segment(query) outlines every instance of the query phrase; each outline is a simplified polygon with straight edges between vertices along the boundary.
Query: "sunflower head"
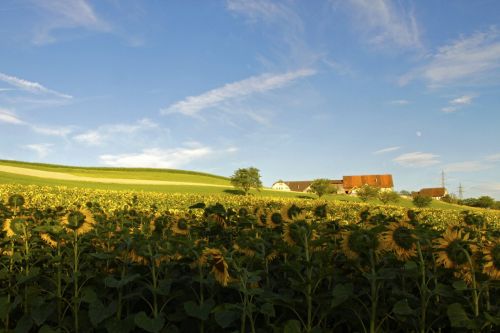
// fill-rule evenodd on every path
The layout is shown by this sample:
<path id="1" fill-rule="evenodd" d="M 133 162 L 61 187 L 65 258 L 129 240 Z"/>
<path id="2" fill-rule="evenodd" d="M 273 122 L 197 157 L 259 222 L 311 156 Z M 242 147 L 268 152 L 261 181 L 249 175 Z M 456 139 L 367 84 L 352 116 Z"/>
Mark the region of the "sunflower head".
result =
<path id="1" fill-rule="evenodd" d="M 314 216 L 318 217 L 319 218 L 326 218 L 328 213 L 327 204 L 325 204 L 315 207 L 314 212 Z"/>
<path id="2" fill-rule="evenodd" d="M 356 229 L 351 231 L 347 231 L 342 234 L 342 249 L 347 258 L 355 260 L 355 259 L 362 258 L 366 257 L 371 251 L 376 255 L 378 255 L 381 249 L 381 244 L 378 238 L 376 233 L 371 230 L 365 229 Z"/>
<path id="3" fill-rule="evenodd" d="M 211 273 L 213 273 L 215 280 L 223 286 L 227 286 L 228 282 L 229 282 L 230 278 L 228 270 L 228 265 L 222 253 L 219 249 L 212 248 L 208 248 L 203 251 L 201 256 L 199 262 L 202 266 L 203 265 L 207 264 L 212 267 Z"/>
<path id="4" fill-rule="evenodd" d="M 484 257 L 484 262 L 485 260 L 483 271 L 486 274 L 492 279 L 496 280 L 500 280 L 500 243 L 495 242 L 485 247 L 483 251 Z"/>
<path id="5" fill-rule="evenodd" d="M 15 208 L 13 209 L 18 209 L 24 205 L 25 201 L 24 197 L 22 195 L 18 194 L 14 194 L 8 197 L 8 204 L 9 206 Z"/>
<path id="6" fill-rule="evenodd" d="M 187 235 L 189 232 L 188 220 L 184 217 L 178 217 L 173 222 L 171 230 L 172 230 L 174 234 L 181 235 Z"/>
<path id="7" fill-rule="evenodd" d="M 482 216 L 465 211 L 463 214 L 463 220 L 466 225 L 470 227 L 473 227 L 481 229 L 485 224 L 485 218 Z"/>
<path id="8" fill-rule="evenodd" d="M 387 227 L 388 231 L 383 233 L 382 240 L 382 245 L 386 250 L 390 250 L 394 252 L 397 258 L 404 261 L 416 255 L 416 239 L 414 235 L 413 228 L 411 225 L 405 222 L 401 222 L 397 223 L 393 223 Z"/>
<path id="9" fill-rule="evenodd" d="M 92 230 L 95 224 L 95 221 L 91 213 L 86 209 L 82 209 L 75 211 L 70 211 L 63 217 L 62 222 L 65 228 L 75 232 L 79 235 L 87 233 Z"/>
<path id="10" fill-rule="evenodd" d="M 53 236 L 48 233 L 43 232 L 41 233 L 40 234 L 40 238 L 49 246 L 53 248 L 56 248 L 58 244 L 58 242 Z"/>
<path id="11" fill-rule="evenodd" d="M 442 237 L 436 240 L 437 257 L 436 262 L 447 268 L 457 268 L 462 267 L 468 264 L 469 257 L 471 256 L 473 247 L 468 240 L 469 234 L 462 235 L 461 230 L 458 230 L 449 228 L 443 233 Z"/>
<path id="12" fill-rule="evenodd" d="M 281 212 L 281 214 L 283 218 L 286 222 L 291 221 L 295 219 L 299 219 L 303 217 L 303 215 L 304 209 L 299 207 L 294 204 L 290 204 L 292 205 L 283 206 Z"/>
<path id="13" fill-rule="evenodd" d="M 249 213 L 248 209 L 244 207 L 240 207 L 238 211 L 238 215 L 241 217 L 246 217 Z"/>
<path id="14" fill-rule="evenodd" d="M 269 212 L 266 216 L 266 226 L 270 227 L 271 228 L 276 228 L 282 226 L 285 221 L 284 217 L 283 217 L 282 213 L 278 212 Z"/>
<path id="15" fill-rule="evenodd" d="M 2 228 L 8 238 L 21 237 L 25 236 L 30 218 L 31 217 L 24 216 L 20 216 L 4 220 Z"/>
<path id="16" fill-rule="evenodd" d="M 303 245 L 305 238 L 311 238 L 312 234 L 311 226 L 306 222 L 302 220 L 291 222 L 286 224 L 284 230 L 283 235 L 283 239 L 287 244 L 292 245 Z"/>

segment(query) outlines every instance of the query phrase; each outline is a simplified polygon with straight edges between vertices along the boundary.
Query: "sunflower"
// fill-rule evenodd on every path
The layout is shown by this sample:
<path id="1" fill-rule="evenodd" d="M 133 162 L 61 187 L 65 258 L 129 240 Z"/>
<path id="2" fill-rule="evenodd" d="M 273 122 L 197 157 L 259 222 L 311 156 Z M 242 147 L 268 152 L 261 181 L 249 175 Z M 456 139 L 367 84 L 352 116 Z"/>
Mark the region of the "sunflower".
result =
<path id="1" fill-rule="evenodd" d="M 292 246 L 295 245 L 303 244 L 305 238 L 310 239 L 316 239 L 316 233 L 312 230 L 310 225 L 306 221 L 302 220 L 298 220 L 298 221 L 286 223 L 284 229 L 283 236 L 283 240 L 288 244 Z"/>
<path id="2" fill-rule="evenodd" d="M 483 269 L 483 273 L 484 273 L 494 280 L 500 280 L 500 245 L 497 241 L 486 246 L 484 250 L 483 249 L 484 259 L 485 263 Z"/>
<path id="3" fill-rule="evenodd" d="M 258 207 L 255 212 L 256 222 L 258 226 L 265 226 L 266 220 L 267 220 L 267 216 L 262 208 Z"/>
<path id="4" fill-rule="evenodd" d="M 189 232 L 188 222 L 186 218 L 184 217 L 177 217 L 171 227 L 172 232 L 177 235 L 187 235 Z"/>
<path id="5" fill-rule="evenodd" d="M 285 221 L 285 219 L 282 213 L 278 212 L 269 212 L 266 216 L 266 226 L 273 229 L 278 227 L 282 226 Z"/>
<path id="6" fill-rule="evenodd" d="M 280 254 L 276 251 L 272 251 L 272 252 L 267 255 L 266 255 L 265 259 L 267 262 L 271 262 L 277 259 L 279 255 Z"/>
<path id="7" fill-rule="evenodd" d="M 381 244 L 384 249 L 394 252 L 398 260 L 405 261 L 412 257 L 416 256 L 416 238 L 414 237 L 413 230 L 415 228 L 406 222 L 402 221 L 400 222 L 391 224 L 386 228 L 389 230 L 383 233 L 381 239 Z"/>
<path id="8" fill-rule="evenodd" d="M 355 260 L 367 254 L 372 250 L 377 258 L 382 250 L 381 243 L 375 233 L 368 229 L 354 229 L 356 230 L 346 231 L 342 233 L 342 250 L 348 259 Z"/>
<path id="9" fill-rule="evenodd" d="M 469 243 L 469 234 L 462 235 L 461 230 L 458 230 L 449 228 L 443 233 L 442 237 L 435 241 L 436 248 L 438 252 L 436 262 L 446 268 L 456 269 L 457 268 L 462 268 L 467 265 L 472 251 L 475 247 Z"/>
<path id="10" fill-rule="evenodd" d="M 30 217 L 24 216 L 20 216 L 18 217 L 12 217 L 14 218 L 4 220 L 2 228 L 8 238 L 12 238 L 16 236 L 23 236 L 25 232 L 25 229 L 27 225 L 27 222 Z"/>
<path id="11" fill-rule="evenodd" d="M 256 253 L 255 250 L 251 249 L 247 247 L 241 247 L 236 243 L 234 243 L 233 246 L 234 251 L 248 257 L 254 257 Z"/>
<path id="12" fill-rule="evenodd" d="M 292 205 L 287 205 L 282 207 L 281 212 L 281 214 L 285 222 L 290 222 L 293 220 L 299 219 L 303 219 L 305 216 L 305 212 L 303 208 L 301 208 L 294 204 L 290 204 Z"/>
<path id="13" fill-rule="evenodd" d="M 40 233 L 40 238 L 48 245 L 53 248 L 56 248 L 58 243 L 49 233 L 42 232 L 44 233 Z"/>
<path id="14" fill-rule="evenodd" d="M 212 213 L 214 214 L 210 214 L 208 217 L 209 220 L 215 222 L 220 226 L 223 228 L 227 227 L 226 226 L 226 222 L 224 217 L 216 213 Z"/>
<path id="15" fill-rule="evenodd" d="M 82 235 L 91 231 L 94 227 L 95 221 L 92 215 L 88 209 L 81 209 L 77 211 L 71 211 L 66 214 L 62 219 L 62 224 L 63 222 L 64 227 L 75 232 L 79 235 Z"/>
<path id="16" fill-rule="evenodd" d="M 228 265 L 224 258 L 223 253 L 218 249 L 212 248 L 208 248 L 202 251 L 202 255 L 199 260 L 200 265 L 211 264 L 212 268 L 211 272 L 213 273 L 215 280 L 223 286 L 227 286 L 228 282 L 230 278 L 228 270 Z"/>

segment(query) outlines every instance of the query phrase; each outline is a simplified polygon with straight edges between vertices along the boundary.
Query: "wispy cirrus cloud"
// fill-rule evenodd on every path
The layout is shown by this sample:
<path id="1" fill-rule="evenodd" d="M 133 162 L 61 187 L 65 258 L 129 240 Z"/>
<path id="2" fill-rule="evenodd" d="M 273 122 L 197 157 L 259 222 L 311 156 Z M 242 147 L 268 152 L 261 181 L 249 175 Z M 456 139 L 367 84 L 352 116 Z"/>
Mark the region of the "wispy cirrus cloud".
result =
<path id="1" fill-rule="evenodd" d="M 47 156 L 52 150 L 53 144 L 45 143 L 40 143 L 38 144 L 31 144 L 22 146 L 23 148 L 31 150 L 37 153 L 37 154 L 39 158 L 43 158 Z"/>
<path id="2" fill-rule="evenodd" d="M 493 167 L 492 165 L 485 163 L 481 161 L 465 161 L 463 162 L 451 163 L 444 166 L 443 168 L 448 172 L 473 172 L 485 170 L 490 169 Z"/>
<path id="3" fill-rule="evenodd" d="M 473 98 L 477 97 L 474 95 L 464 95 L 453 99 L 449 101 L 449 105 L 445 107 L 444 107 L 440 110 L 445 113 L 453 113 L 459 110 L 463 106 L 471 104 L 473 99 Z"/>
<path id="4" fill-rule="evenodd" d="M 409 101 L 405 99 L 399 99 L 397 100 L 393 100 L 389 102 L 389 104 L 394 105 L 400 106 L 404 106 L 410 104 L 410 101 Z"/>
<path id="5" fill-rule="evenodd" d="M 61 137 L 65 137 L 72 133 L 74 129 L 74 126 L 66 126 L 56 127 L 52 126 L 48 127 L 49 126 L 35 125 L 30 125 L 31 129 L 35 132 L 43 135 Z"/>
<path id="6" fill-rule="evenodd" d="M 0 72 L 0 80 L 10 85 L 25 91 L 36 94 L 48 94 L 56 96 L 60 98 L 69 99 L 73 98 L 71 95 L 65 94 L 48 88 L 37 82 L 30 81 L 13 76 L 5 74 Z"/>
<path id="7" fill-rule="evenodd" d="M 451 84 L 458 83 L 467 82 L 467 84 L 476 83 L 483 83 L 493 76 L 498 74 L 500 67 L 500 31 L 494 27 L 486 31 L 477 32 L 467 37 L 462 36 L 458 39 L 453 41 L 448 44 L 438 48 L 436 52 L 430 56 L 428 63 L 412 71 L 401 77 L 399 81 L 401 85 L 405 85 L 411 81 L 418 79 L 425 81 L 429 87 L 439 87 Z"/>
<path id="8" fill-rule="evenodd" d="M 402 147 L 398 146 L 392 146 L 394 147 L 389 147 L 385 148 L 372 152 L 372 154 L 379 155 L 377 154 L 382 154 L 399 150 Z"/>
<path id="9" fill-rule="evenodd" d="M 406 153 L 396 157 L 393 161 L 403 166 L 410 167 L 425 167 L 441 163 L 438 159 L 439 155 L 429 153 L 417 152 L 413 152 L 411 153 Z"/>
<path id="10" fill-rule="evenodd" d="M 214 154 L 215 152 L 212 148 L 205 146 L 200 146 L 196 147 L 185 147 L 165 149 L 157 148 L 153 148 L 143 149 L 140 153 L 120 154 L 106 154 L 99 157 L 102 163 L 109 166 L 132 167 L 144 167 L 167 168 L 177 168 L 196 160 L 206 158 Z"/>
<path id="11" fill-rule="evenodd" d="M 257 76 L 253 76 L 243 80 L 227 84 L 221 87 L 210 90 L 202 94 L 195 96 L 190 96 L 167 107 L 161 110 L 161 114 L 180 113 L 189 116 L 194 116 L 204 109 L 216 107 L 226 102 L 240 98 L 244 98 L 254 94 L 263 93 L 281 88 L 302 78 L 314 75 L 316 71 L 312 69 L 299 69 L 301 70 L 291 71 L 281 74 L 272 74 L 268 73 Z"/>
<path id="12" fill-rule="evenodd" d="M 87 0 L 32 0 L 32 2 L 46 14 L 45 20 L 37 27 L 33 42 L 36 44 L 45 44 L 55 42 L 56 38 L 54 32 L 61 29 L 65 29 L 82 28 L 90 30 L 107 32 L 111 30 L 111 25 L 96 14 L 94 9 Z"/>
<path id="13" fill-rule="evenodd" d="M 500 161 L 500 153 L 496 153 L 498 154 L 493 154 L 486 156 L 485 160 L 495 162 Z"/>
<path id="14" fill-rule="evenodd" d="M 125 135 L 130 135 L 142 131 L 148 131 L 159 126 L 148 118 L 143 118 L 133 124 L 114 124 L 101 126 L 94 130 L 90 130 L 76 135 L 72 138 L 77 142 L 92 146 L 97 146 L 101 145 L 105 143 L 110 139 L 115 137 L 120 134 Z"/>
<path id="15" fill-rule="evenodd" d="M 2 108 L 0 108 L 0 122 L 18 125 L 23 125 L 26 123 L 20 119 L 15 113 L 10 110 Z"/>
<path id="16" fill-rule="evenodd" d="M 368 37 L 368 43 L 381 47 L 397 47 L 407 49 L 416 49 L 421 48 L 422 44 L 420 38 L 420 30 L 415 16 L 411 9 L 405 8 L 401 3 L 397 3 L 387 0 L 349 0 L 347 1 L 335 1 L 332 3 L 344 5 L 347 3 L 350 10 L 351 16 L 355 18 L 354 23 L 358 29 L 363 30 Z"/>

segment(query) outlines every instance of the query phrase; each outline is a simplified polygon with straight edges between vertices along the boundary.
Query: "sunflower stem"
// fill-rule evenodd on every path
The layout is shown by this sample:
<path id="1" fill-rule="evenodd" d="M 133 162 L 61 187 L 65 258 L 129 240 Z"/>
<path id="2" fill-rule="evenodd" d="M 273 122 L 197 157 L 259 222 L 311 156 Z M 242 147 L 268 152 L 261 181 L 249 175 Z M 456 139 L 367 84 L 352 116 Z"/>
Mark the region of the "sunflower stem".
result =
<path id="1" fill-rule="evenodd" d="M 421 298 L 420 321 L 420 333 L 425 333 L 426 329 L 426 311 L 428 296 L 428 290 L 426 282 L 425 262 L 423 256 L 421 249 L 420 242 L 417 240 L 416 244 L 420 262 L 420 266 L 421 284 L 420 288 Z"/>
<path id="2" fill-rule="evenodd" d="M 466 249 L 462 248 L 463 253 L 464 252 L 469 264 L 471 269 L 472 287 L 472 297 L 474 314 L 475 318 L 479 317 L 479 299 L 477 285 L 475 275 L 475 270 L 473 264 L 472 259 Z"/>
<path id="3" fill-rule="evenodd" d="M 378 292 L 376 276 L 375 263 L 373 250 L 370 249 L 370 255 L 371 275 L 370 279 L 371 293 L 371 301 L 370 326 L 370 333 L 375 333 L 376 331 L 376 324 L 377 302 L 377 297 Z"/>

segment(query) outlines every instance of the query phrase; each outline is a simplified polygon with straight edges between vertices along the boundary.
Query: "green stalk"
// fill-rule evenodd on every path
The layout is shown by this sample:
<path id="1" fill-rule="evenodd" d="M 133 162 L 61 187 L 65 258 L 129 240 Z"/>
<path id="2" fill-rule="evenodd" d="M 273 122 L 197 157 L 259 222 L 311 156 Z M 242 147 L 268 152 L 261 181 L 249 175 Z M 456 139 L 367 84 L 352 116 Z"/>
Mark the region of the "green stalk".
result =
<path id="1" fill-rule="evenodd" d="M 57 247 L 57 255 L 59 262 L 57 263 L 56 284 L 56 294 L 57 302 L 58 320 L 58 324 L 61 325 L 62 321 L 62 261 L 61 252 L 60 241 L 58 238 Z"/>
<path id="2" fill-rule="evenodd" d="M 466 256 L 471 269 L 472 283 L 472 293 L 473 305 L 474 315 L 476 318 L 479 317 L 479 298 L 476 280 L 475 277 L 475 272 L 474 267 L 472 261 L 472 259 L 469 254 L 465 249 L 462 249 L 464 252 Z"/>
<path id="3" fill-rule="evenodd" d="M 307 274 L 306 296 L 307 310 L 307 322 L 306 333 L 310 333 L 312 329 L 312 282 L 311 284 L 312 276 L 312 271 L 310 263 L 310 256 L 308 244 L 308 239 L 307 235 L 304 235 L 304 240 L 305 252 L 307 268 L 306 274 Z"/>
<path id="4" fill-rule="evenodd" d="M 78 235 L 76 230 L 74 230 L 73 250 L 74 254 L 73 261 L 73 277 L 74 281 L 73 302 L 74 326 L 75 332 L 79 332 L 79 317 L 78 313 L 79 309 L 79 299 L 78 301 L 79 291 L 78 271 L 79 267 L 78 240 Z"/>
<path id="5" fill-rule="evenodd" d="M 371 293 L 371 301 L 370 324 L 370 333 L 375 333 L 376 331 L 376 325 L 377 303 L 377 287 L 376 274 L 373 250 L 370 250 L 371 277 L 370 281 Z"/>
<path id="6" fill-rule="evenodd" d="M 423 256 L 421 249 L 420 242 L 417 241 L 417 247 L 420 263 L 420 267 L 421 283 L 420 287 L 421 297 L 421 302 L 420 325 L 420 332 L 425 333 L 426 323 L 426 309 L 427 305 L 428 291 L 426 283 L 425 264 Z"/>

